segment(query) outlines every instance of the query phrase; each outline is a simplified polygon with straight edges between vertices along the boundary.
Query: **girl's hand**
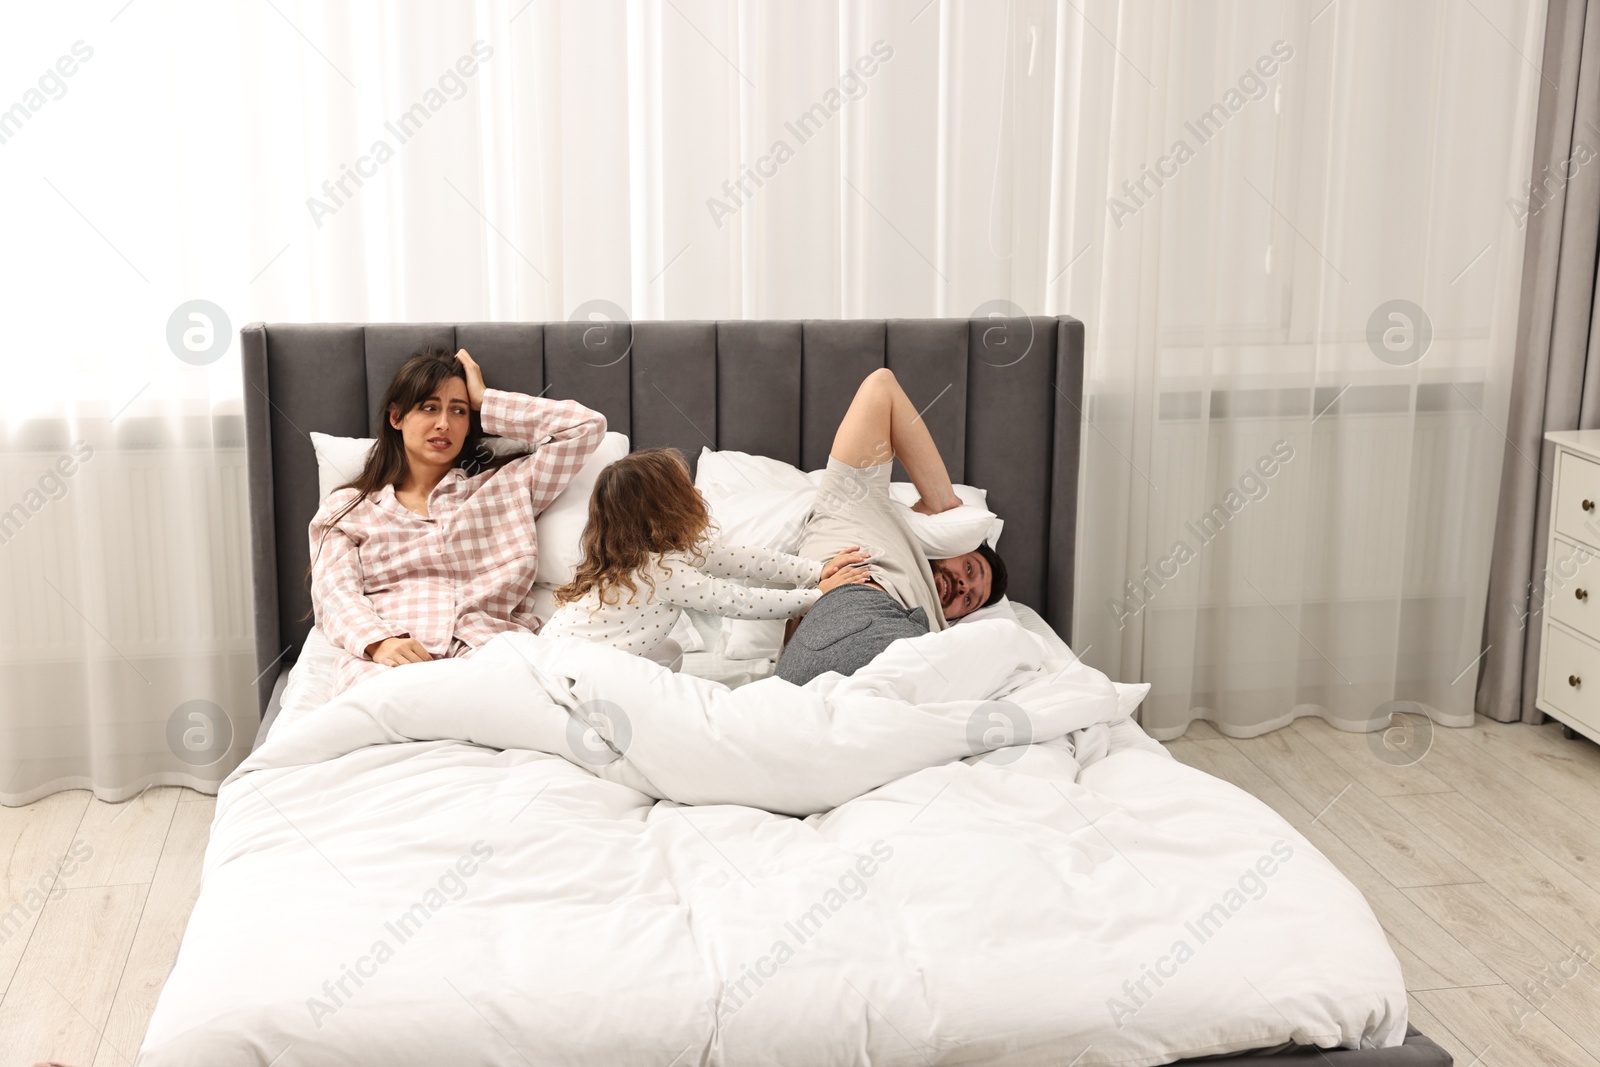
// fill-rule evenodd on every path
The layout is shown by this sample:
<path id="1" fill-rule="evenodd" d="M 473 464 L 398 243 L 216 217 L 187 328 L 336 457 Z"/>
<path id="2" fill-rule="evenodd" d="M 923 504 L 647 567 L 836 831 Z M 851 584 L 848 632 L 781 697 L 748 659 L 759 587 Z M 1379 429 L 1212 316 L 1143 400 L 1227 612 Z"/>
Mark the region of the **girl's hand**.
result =
<path id="1" fill-rule="evenodd" d="M 470 406 L 473 411 L 481 411 L 486 388 L 480 367 L 472 358 L 464 348 L 456 352 L 456 358 L 461 365 L 465 373 Z"/>
<path id="2" fill-rule="evenodd" d="M 368 646 L 366 652 L 373 661 L 382 665 L 393 667 L 411 663 L 431 661 L 433 657 L 421 644 L 410 636 L 388 638 Z"/>
<path id="3" fill-rule="evenodd" d="M 827 579 L 843 568 L 858 563 L 863 563 L 870 559 L 870 554 L 860 550 L 860 546 L 849 546 L 824 564 L 821 574 L 821 579 Z"/>
<path id="4" fill-rule="evenodd" d="M 872 575 L 864 563 L 842 567 L 819 582 L 818 588 L 825 593 L 845 584 L 861 584 L 873 582 Z"/>

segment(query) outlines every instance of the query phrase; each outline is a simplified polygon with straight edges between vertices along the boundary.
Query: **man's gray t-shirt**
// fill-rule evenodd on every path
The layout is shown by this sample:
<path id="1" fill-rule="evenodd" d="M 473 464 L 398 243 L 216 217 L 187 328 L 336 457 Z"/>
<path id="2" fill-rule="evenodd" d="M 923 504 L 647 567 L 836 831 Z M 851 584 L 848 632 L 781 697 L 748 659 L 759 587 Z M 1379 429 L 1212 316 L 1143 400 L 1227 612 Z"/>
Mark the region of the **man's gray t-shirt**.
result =
<path id="1" fill-rule="evenodd" d="M 872 555 L 868 565 L 873 579 L 906 608 L 923 607 L 931 632 L 947 628 L 931 566 L 905 519 L 889 496 L 892 462 L 858 469 L 830 455 L 814 507 L 801 536 L 796 554 L 825 561 L 849 545 L 859 545 Z"/>

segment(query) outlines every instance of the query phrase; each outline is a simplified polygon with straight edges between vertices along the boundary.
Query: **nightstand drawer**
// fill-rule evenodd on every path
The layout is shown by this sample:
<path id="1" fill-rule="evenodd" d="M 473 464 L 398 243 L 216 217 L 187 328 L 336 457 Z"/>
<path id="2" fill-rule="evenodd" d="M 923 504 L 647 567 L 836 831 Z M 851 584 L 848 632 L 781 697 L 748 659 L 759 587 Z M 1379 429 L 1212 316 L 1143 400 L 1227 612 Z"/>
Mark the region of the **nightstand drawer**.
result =
<path id="1" fill-rule="evenodd" d="M 1547 611 L 1550 617 L 1592 638 L 1600 641 L 1600 551 L 1584 546 L 1575 546 L 1559 540 L 1553 540 L 1547 569 L 1548 581 L 1545 592 Z"/>
<path id="2" fill-rule="evenodd" d="M 1600 465 L 1568 452 L 1562 452 L 1559 460 L 1553 506 L 1553 525 L 1557 534 L 1600 547 Z"/>
<path id="3" fill-rule="evenodd" d="M 1544 675 L 1542 694 L 1544 701 L 1582 725 L 1600 730 L 1600 649 L 1550 624 L 1545 630 Z"/>

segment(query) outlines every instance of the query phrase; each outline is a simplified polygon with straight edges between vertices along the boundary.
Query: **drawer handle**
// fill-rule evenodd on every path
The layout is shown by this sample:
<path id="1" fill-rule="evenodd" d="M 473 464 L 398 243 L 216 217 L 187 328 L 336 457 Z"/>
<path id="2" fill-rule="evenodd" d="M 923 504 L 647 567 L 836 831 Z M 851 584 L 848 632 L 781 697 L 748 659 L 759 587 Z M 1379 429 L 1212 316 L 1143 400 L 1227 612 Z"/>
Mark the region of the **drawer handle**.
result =
<path id="1" fill-rule="evenodd" d="M 1581 685 L 1581 679 L 1579 675 L 1569 675 L 1568 683 L 1570 687 L 1577 688 Z"/>
<path id="2" fill-rule="evenodd" d="M 1588 595 L 1586 589 L 1579 588 L 1575 590 L 1575 596 L 1578 601 L 1586 601 Z"/>
<path id="3" fill-rule="evenodd" d="M 1582 509 L 1586 512 L 1593 512 L 1595 508 L 1595 501 L 1588 499 L 1584 499 L 1581 504 Z"/>

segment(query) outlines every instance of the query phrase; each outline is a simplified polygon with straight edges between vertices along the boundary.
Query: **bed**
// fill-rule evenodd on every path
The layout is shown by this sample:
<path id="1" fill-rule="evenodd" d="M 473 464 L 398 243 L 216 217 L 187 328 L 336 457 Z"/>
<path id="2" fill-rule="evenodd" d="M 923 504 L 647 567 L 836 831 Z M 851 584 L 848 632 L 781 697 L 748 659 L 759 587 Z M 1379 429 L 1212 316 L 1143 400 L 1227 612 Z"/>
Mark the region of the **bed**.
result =
<path id="1" fill-rule="evenodd" d="M 1132 719 L 1143 687 L 1115 685 L 1069 649 L 1082 374 L 1082 325 L 1065 317 L 1003 321 L 915 320 L 696 323 L 248 326 L 243 335 L 263 731 L 256 750 L 220 789 L 201 893 L 140 1053 L 141 1064 L 441 1063 L 748 1064 L 1100 1064 L 1326 1062 L 1345 1067 L 1449 1064 L 1448 1055 L 1408 1026 L 1401 970 L 1361 894 L 1285 821 L 1245 793 L 1169 758 Z M 1010 617 L 984 617 L 895 646 L 849 680 L 827 675 L 802 688 L 765 677 L 761 664 L 688 659 L 682 672 L 573 640 L 504 634 L 471 658 L 391 671 L 326 703 L 305 694 L 318 652 L 304 583 L 307 525 L 319 495 L 309 432 L 364 435 L 384 383 L 423 344 L 469 348 L 495 386 L 578 398 L 598 409 L 637 446 L 734 449 L 818 468 L 856 381 L 887 364 L 919 405 L 957 480 L 988 488 L 1011 572 Z"/>

